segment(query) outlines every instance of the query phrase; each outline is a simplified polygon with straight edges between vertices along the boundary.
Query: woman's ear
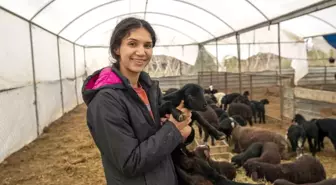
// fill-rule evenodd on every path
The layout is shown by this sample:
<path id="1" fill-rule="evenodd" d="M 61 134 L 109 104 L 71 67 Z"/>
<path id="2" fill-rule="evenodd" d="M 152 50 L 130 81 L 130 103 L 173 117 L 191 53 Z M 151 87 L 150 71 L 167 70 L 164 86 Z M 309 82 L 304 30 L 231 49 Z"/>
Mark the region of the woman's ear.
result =
<path id="1" fill-rule="evenodd" d="M 120 55 L 120 49 L 118 48 L 116 48 L 112 51 L 114 51 L 116 55 Z"/>

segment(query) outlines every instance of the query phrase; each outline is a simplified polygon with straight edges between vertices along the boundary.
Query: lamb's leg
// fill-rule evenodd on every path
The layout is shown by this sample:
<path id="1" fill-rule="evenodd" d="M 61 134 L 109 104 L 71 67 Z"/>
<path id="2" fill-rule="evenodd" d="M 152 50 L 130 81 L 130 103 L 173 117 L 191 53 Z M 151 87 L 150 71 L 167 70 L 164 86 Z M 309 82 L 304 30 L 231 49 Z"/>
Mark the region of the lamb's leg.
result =
<path id="1" fill-rule="evenodd" d="M 262 111 L 262 116 L 264 125 L 266 123 L 265 118 L 265 111 Z"/>
<path id="2" fill-rule="evenodd" d="M 192 111 L 192 118 L 191 116 L 192 121 L 196 120 L 202 127 L 204 130 L 205 131 L 206 131 L 217 140 L 224 140 L 226 135 L 218 130 L 213 126 L 206 120 L 196 112 L 194 111 Z"/>
<path id="3" fill-rule="evenodd" d="M 212 135 L 211 137 L 211 142 L 212 146 L 215 146 L 215 139 Z"/>
<path id="4" fill-rule="evenodd" d="M 259 123 L 260 125 L 262 120 L 262 115 L 261 111 L 258 111 Z"/>
<path id="5" fill-rule="evenodd" d="M 312 138 L 310 137 L 306 138 L 308 139 L 309 149 L 310 153 L 311 152 L 313 156 L 315 155 L 312 142 Z"/>
<path id="6" fill-rule="evenodd" d="M 250 126 L 253 126 L 252 117 L 251 117 L 247 119 L 249 123 Z"/>
<path id="7" fill-rule="evenodd" d="M 167 114 L 172 114 L 174 118 L 178 121 L 183 121 L 184 119 L 184 117 L 181 111 L 177 109 L 173 106 L 172 102 L 167 101 L 160 105 L 159 111 L 160 117 L 164 117 Z"/>
<path id="8" fill-rule="evenodd" d="M 335 150 L 336 150 L 336 135 L 334 135 L 330 133 L 329 132 L 329 137 L 333 145 Z"/>
<path id="9" fill-rule="evenodd" d="M 206 130 L 205 132 L 205 136 L 204 134 L 203 142 L 206 143 L 208 142 L 209 134 Z"/>
<path id="10" fill-rule="evenodd" d="M 198 124 L 196 124 L 198 128 L 199 132 L 199 136 L 202 137 L 202 127 Z"/>
<path id="11" fill-rule="evenodd" d="M 178 178 L 178 184 L 185 185 L 200 185 L 206 181 L 205 179 L 200 177 L 196 177 L 192 175 L 189 174 L 182 169 L 178 166 L 175 167 Z"/>

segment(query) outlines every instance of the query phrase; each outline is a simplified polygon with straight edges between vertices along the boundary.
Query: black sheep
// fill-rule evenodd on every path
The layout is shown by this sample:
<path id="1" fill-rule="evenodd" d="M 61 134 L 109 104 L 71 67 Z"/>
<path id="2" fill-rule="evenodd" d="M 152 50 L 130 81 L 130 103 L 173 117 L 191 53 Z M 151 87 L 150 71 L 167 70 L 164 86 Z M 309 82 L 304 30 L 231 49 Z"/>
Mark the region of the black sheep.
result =
<path id="1" fill-rule="evenodd" d="M 239 115 L 233 115 L 235 116 L 223 118 L 221 121 L 220 119 L 219 128 L 218 130 L 222 132 L 226 135 L 226 139 L 228 143 L 230 138 L 231 138 L 231 134 L 233 129 L 231 125 L 232 122 L 235 122 L 242 126 L 246 126 L 247 124 L 244 118 Z"/>
<path id="2" fill-rule="evenodd" d="M 256 119 L 257 115 L 256 117 L 257 114 L 259 118 L 259 122 L 260 124 L 262 119 L 264 124 L 265 124 L 265 105 L 270 103 L 269 102 L 268 99 L 263 99 L 258 102 L 258 101 L 253 100 L 249 101 L 251 102 L 252 113 L 254 118 L 254 122 L 257 123 Z"/>
<path id="3" fill-rule="evenodd" d="M 299 156 L 303 155 L 303 150 L 306 139 L 306 134 L 304 129 L 302 125 L 292 124 L 291 125 L 288 129 L 286 135 L 286 139 L 288 139 L 291 145 L 292 152 L 296 152 L 297 154 L 297 156 Z"/>
<path id="4" fill-rule="evenodd" d="M 232 157 L 231 159 L 231 163 L 237 168 L 241 167 L 248 159 L 253 158 L 260 157 L 262 153 L 263 143 L 259 142 L 255 142 L 249 146 L 245 151 Z"/>
<path id="5" fill-rule="evenodd" d="M 318 147 L 319 139 L 319 130 L 316 124 L 315 123 L 310 121 L 306 121 L 304 117 L 300 114 L 296 114 L 293 119 L 292 122 L 295 124 L 302 125 L 302 127 L 303 127 L 308 141 L 309 147 L 309 149 L 313 156 L 315 156 Z M 312 140 L 314 141 L 312 144 Z"/>
<path id="6" fill-rule="evenodd" d="M 238 115 L 242 116 L 243 118 L 249 122 L 250 126 L 253 126 L 252 119 L 252 110 L 250 106 L 242 103 L 232 103 L 229 108 L 228 111 L 229 116 Z"/>
<path id="7" fill-rule="evenodd" d="M 275 180 L 273 184 L 276 185 L 336 185 L 336 180 L 335 178 L 333 179 L 326 179 L 315 183 L 311 183 L 299 184 L 293 183 L 287 180 L 283 179 L 277 179 L 276 182 Z"/>
<path id="8" fill-rule="evenodd" d="M 336 150 L 336 121 L 335 119 L 327 118 L 322 118 L 324 119 L 319 119 L 315 120 L 319 130 L 319 138 L 320 142 L 319 143 L 322 143 L 324 138 L 324 137 L 328 137 L 331 141 L 333 145 L 335 150 Z M 318 146 L 318 151 L 320 151 L 320 144 Z"/>
<path id="9" fill-rule="evenodd" d="M 192 111 L 191 125 L 195 119 L 202 127 L 204 129 L 212 136 L 217 140 L 221 140 L 225 138 L 224 134 L 219 131 L 214 127 L 206 120 L 201 118 L 197 111 L 201 112 L 207 110 L 207 104 L 204 97 L 204 91 L 199 85 L 195 84 L 186 84 L 180 89 L 176 91 L 170 92 L 169 94 L 162 96 L 162 102 L 159 109 L 160 117 L 164 117 L 167 114 L 172 114 L 175 119 L 179 121 L 185 120 L 183 114 L 176 108 L 183 99 L 184 101 L 184 107 Z"/>
<path id="10" fill-rule="evenodd" d="M 203 111 L 198 111 L 196 112 L 200 115 L 200 119 L 198 119 L 198 121 L 207 120 L 202 122 L 207 122 L 213 126 L 215 128 L 219 130 L 219 120 L 217 115 L 215 111 L 208 105 L 207 104 L 206 110 L 202 112 Z M 209 133 L 206 129 L 205 131 L 205 135 L 203 139 L 203 142 L 207 142 L 209 137 Z M 211 144 L 214 145 L 215 145 L 215 137 L 211 136 Z M 202 129 L 199 125 L 201 124 L 198 124 L 199 132 L 200 136 L 202 136 Z"/>
<path id="11" fill-rule="evenodd" d="M 188 152 L 190 151 L 186 150 L 174 150 L 172 154 L 173 161 L 174 161 L 176 167 L 176 171 L 178 175 L 179 184 L 186 185 L 198 185 L 198 181 L 197 183 L 193 178 L 193 176 L 198 175 L 199 175 L 205 178 L 203 179 L 209 180 L 215 185 L 257 185 L 255 184 L 235 182 L 230 180 L 223 175 L 219 173 L 212 167 L 211 167 L 207 161 L 197 156 L 192 152 Z"/>
<path id="12" fill-rule="evenodd" d="M 227 105 L 231 104 L 234 99 L 240 95 L 240 93 L 233 93 L 229 94 L 226 94 L 226 95 L 222 97 L 221 102 L 221 108 L 223 108 L 226 112 L 227 106 Z"/>
<path id="13" fill-rule="evenodd" d="M 246 176 L 251 176 L 254 181 L 265 178 L 268 182 L 269 181 L 273 183 L 276 179 L 285 179 L 297 184 L 306 183 L 311 183 L 318 182 L 322 180 L 326 179 L 326 173 L 324 168 L 320 161 L 316 158 L 312 156 L 308 155 L 303 155 L 293 162 L 278 164 L 273 164 L 261 162 L 253 161 L 249 162 L 248 160 L 243 166 L 246 172 Z"/>
<path id="14" fill-rule="evenodd" d="M 229 179 L 232 180 L 236 177 L 236 170 L 234 166 L 230 163 L 225 161 L 215 161 L 210 158 L 210 147 L 207 145 L 198 145 L 194 150 L 195 155 L 199 157 L 208 161 L 209 165 L 213 168 L 219 173 Z"/>
<path id="15" fill-rule="evenodd" d="M 169 88 L 169 89 L 165 91 L 165 95 L 169 94 L 178 90 L 177 88 Z"/>
<path id="16" fill-rule="evenodd" d="M 246 162 L 255 161 L 268 163 L 273 164 L 280 164 L 281 160 L 281 157 L 278 146 L 276 143 L 272 142 L 265 142 L 264 144 L 263 142 L 262 151 L 260 157 L 251 158 L 246 161 Z"/>
<path id="17" fill-rule="evenodd" d="M 184 118 L 179 110 L 175 109 L 183 99 L 184 101 L 184 107 L 192 111 L 191 121 L 190 126 L 195 119 L 206 131 L 217 139 L 224 139 L 225 135 L 219 131 L 210 124 L 200 115 L 195 111 L 204 111 L 208 108 L 206 102 L 204 98 L 204 94 L 203 90 L 199 85 L 195 84 L 187 84 L 180 89 L 163 96 L 161 104 L 159 110 L 161 118 L 170 113 L 176 118 L 180 120 Z M 181 143 L 172 153 L 172 159 L 174 163 L 176 168 L 181 169 L 177 171 L 177 175 L 181 181 L 187 181 L 188 177 L 183 175 L 186 173 L 178 173 L 182 170 L 188 171 L 192 166 L 192 170 L 201 173 L 198 175 L 203 175 L 207 177 L 213 177 L 213 179 L 220 181 L 221 178 L 213 172 L 207 171 L 209 166 L 203 163 L 205 161 L 193 159 L 192 155 L 188 155 L 188 152 L 185 145 Z"/>

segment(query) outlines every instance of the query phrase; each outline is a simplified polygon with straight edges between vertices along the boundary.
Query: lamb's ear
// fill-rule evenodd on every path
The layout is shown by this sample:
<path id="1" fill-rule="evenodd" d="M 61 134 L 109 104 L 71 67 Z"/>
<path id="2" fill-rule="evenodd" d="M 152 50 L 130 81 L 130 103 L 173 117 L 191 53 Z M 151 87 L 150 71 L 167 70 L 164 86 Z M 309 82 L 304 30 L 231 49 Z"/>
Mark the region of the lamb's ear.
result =
<path id="1" fill-rule="evenodd" d="M 166 101 L 174 101 L 179 99 L 180 98 L 179 94 L 180 95 L 179 91 L 180 93 L 179 89 L 178 91 L 172 92 L 168 94 L 163 96 L 162 99 Z M 179 101 L 178 103 L 180 103 Z"/>

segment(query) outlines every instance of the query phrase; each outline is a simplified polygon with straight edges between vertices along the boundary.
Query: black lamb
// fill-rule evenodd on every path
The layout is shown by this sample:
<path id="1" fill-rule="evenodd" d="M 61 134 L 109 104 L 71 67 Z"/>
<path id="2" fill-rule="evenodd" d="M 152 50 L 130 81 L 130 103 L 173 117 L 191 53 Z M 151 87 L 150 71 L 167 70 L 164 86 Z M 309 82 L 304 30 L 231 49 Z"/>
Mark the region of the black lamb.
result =
<path id="1" fill-rule="evenodd" d="M 296 114 L 293 119 L 292 122 L 295 124 L 302 125 L 302 127 L 303 127 L 308 141 L 309 147 L 309 149 L 313 156 L 316 154 L 319 142 L 319 130 L 315 122 L 310 121 L 306 121 L 304 117 L 300 114 Z M 311 141 L 313 140 L 314 142 Z"/>
<path id="2" fill-rule="evenodd" d="M 255 161 L 247 161 L 243 166 L 246 172 L 246 176 L 252 176 L 253 181 L 257 181 L 257 179 L 261 179 L 265 178 L 268 181 L 273 182 L 278 179 L 285 179 L 297 184 L 306 183 L 312 183 L 321 181 L 326 179 L 326 173 L 324 168 L 320 161 L 316 158 L 310 155 L 303 155 L 293 162 L 278 164 L 273 164 Z"/>
<path id="3" fill-rule="evenodd" d="M 291 145 L 291 148 L 292 152 L 296 152 L 297 154 L 297 156 L 303 155 L 303 150 L 306 139 L 306 134 L 304 129 L 302 125 L 292 124 L 291 125 L 288 129 L 286 135 L 286 139 L 288 139 Z"/>
<path id="4" fill-rule="evenodd" d="M 242 166 L 248 159 L 253 158 L 260 157 L 262 153 L 263 143 L 261 142 L 254 142 L 243 152 L 236 155 L 232 157 L 231 162 L 236 168 L 238 168 Z"/>
<path id="5" fill-rule="evenodd" d="M 319 129 L 319 139 L 320 141 L 318 147 L 318 151 L 320 151 L 321 144 L 323 144 L 323 141 L 324 137 L 328 137 L 331 141 L 333 145 L 335 150 L 336 150 L 336 119 L 326 118 L 322 118 L 324 119 L 319 119 L 315 120 L 317 125 Z"/>
<path id="6" fill-rule="evenodd" d="M 253 100 L 249 101 L 251 102 L 252 113 L 254 118 L 254 122 L 257 123 L 256 118 L 258 114 L 259 120 L 259 122 L 260 124 L 262 119 L 264 124 L 265 124 L 265 105 L 270 103 L 269 102 L 268 99 L 263 99 L 258 102 L 258 101 Z"/>

